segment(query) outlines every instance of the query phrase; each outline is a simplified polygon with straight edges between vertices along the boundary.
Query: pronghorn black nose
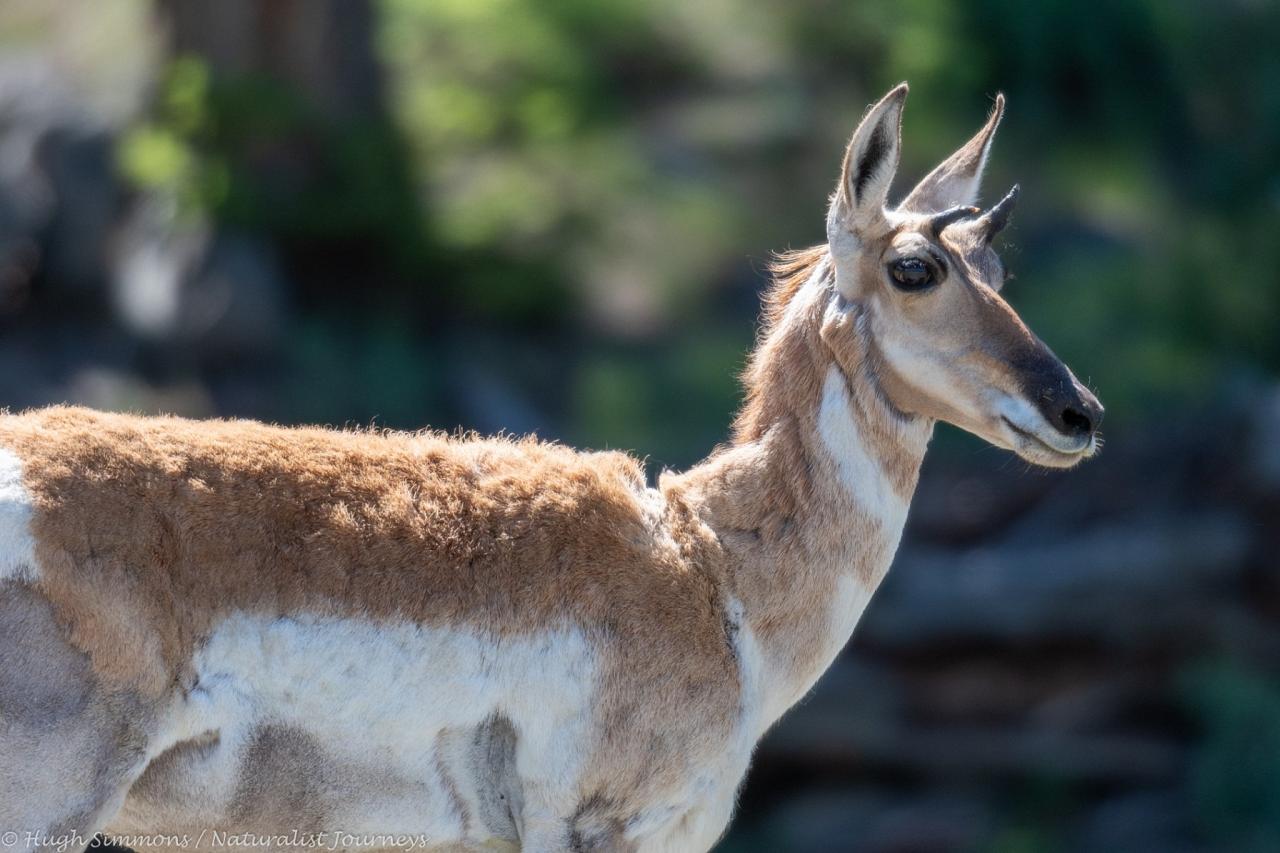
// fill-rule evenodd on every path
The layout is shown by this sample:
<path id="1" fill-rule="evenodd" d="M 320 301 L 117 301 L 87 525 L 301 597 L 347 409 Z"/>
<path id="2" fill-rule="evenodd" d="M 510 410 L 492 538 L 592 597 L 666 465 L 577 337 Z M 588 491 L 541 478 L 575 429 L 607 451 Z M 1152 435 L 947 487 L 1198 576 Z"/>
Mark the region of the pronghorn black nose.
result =
<path id="1" fill-rule="evenodd" d="M 1041 400 L 1051 405 L 1041 407 L 1043 413 L 1060 432 L 1072 437 L 1090 436 L 1096 431 L 1102 420 L 1105 410 L 1094 394 L 1073 379 L 1068 387 L 1064 382 L 1056 389 L 1047 389 Z"/>

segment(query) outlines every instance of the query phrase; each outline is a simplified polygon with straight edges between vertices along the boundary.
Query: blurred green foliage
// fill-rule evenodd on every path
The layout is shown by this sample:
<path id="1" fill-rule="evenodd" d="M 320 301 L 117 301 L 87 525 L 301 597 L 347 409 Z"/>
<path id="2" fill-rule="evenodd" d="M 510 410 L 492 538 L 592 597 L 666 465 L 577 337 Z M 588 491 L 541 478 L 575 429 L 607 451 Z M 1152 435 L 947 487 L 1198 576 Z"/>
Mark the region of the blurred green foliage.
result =
<path id="1" fill-rule="evenodd" d="M 215 76 L 206 61 L 193 55 L 171 59 L 161 76 L 151 118 L 129 129 L 117 146 L 120 170 L 136 186 L 172 199 L 182 214 L 209 214 L 221 223 L 285 241 L 366 239 L 395 254 L 396 261 L 414 257 L 414 248 L 425 235 L 409 227 L 417 221 L 416 199 L 404 181 L 398 134 L 381 118 L 346 117 L 341 122 L 319 110 L 306 95 L 266 76 L 247 75 L 225 79 Z"/>
<path id="2" fill-rule="evenodd" d="M 1209 393 L 1228 371 L 1275 372 L 1279 365 L 1280 176 L 1280 7 L 1273 3 L 1130 0 L 1098 6 L 1056 0 L 1032 5 L 1005 0 L 844 3 L 831 0 L 723 0 L 703 5 L 664 0 L 381 0 L 373 45 L 386 75 L 386 115 L 336 120 L 278 80 L 217 76 L 196 57 L 176 57 L 164 73 L 151 115 L 121 141 L 120 166 L 136 185 L 172 195 L 179 205 L 292 246 L 305 304 L 349 323 L 352 298 L 304 260 L 319 240 L 364 245 L 358 268 L 379 296 L 358 300 L 365 321 L 395 339 L 409 317 L 427 337 L 478 327 L 505 330 L 517 344 L 564 348 L 552 387 L 525 389 L 570 440 L 626 447 L 675 463 L 689 463 L 725 432 L 755 308 L 742 291 L 761 286 L 760 266 L 768 251 L 821 240 L 823 208 L 844 141 L 865 105 L 900 78 L 911 81 L 900 192 L 974 130 L 994 92 L 1005 90 L 1011 103 L 988 176 L 988 198 L 1020 180 L 1025 200 L 1005 253 L 1018 278 L 1007 292 L 1035 329 L 1096 387 L 1119 424 Z M 451 365 L 406 346 L 387 348 L 411 362 L 385 371 L 403 378 L 369 406 L 380 411 L 416 396 L 427 410 Z M 305 373 L 321 367 L 303 335 L 295 353 Z"/>
<path id="3" fill-rule="evenodd" d="M 1233 663 L 1204 664 L 1184 678 L 1188 703 L 1199 718 L 1205 733 L 1190 773 L 1197 820 L 1204 834 L 1223 849 L 1251 853 L 1280 849 L 1280 685 L 1273 679 Z"/>

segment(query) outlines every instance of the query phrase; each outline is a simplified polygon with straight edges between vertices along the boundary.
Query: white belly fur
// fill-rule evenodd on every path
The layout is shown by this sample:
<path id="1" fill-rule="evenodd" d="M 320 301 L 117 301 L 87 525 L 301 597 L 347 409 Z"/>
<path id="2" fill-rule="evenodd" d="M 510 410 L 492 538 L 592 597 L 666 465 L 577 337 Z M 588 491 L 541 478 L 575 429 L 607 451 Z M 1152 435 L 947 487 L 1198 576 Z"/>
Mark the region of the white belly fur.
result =
<path id="1" fill-rule="evenodd" d="M 412 835 L 432 843 L 477 846 L 502 843 L 476 817 L 481 808 L 468 742 L 472 732 L 495 714 L 509 719 L 516 733 L 515 762 L 523 795 L 523 813 L 571 815 L 581 794 L 577 784 L 594 733 L 593 707 L 598 681 L 597 653 L 578 629 L 567 627 L 518 638 L 479 634 L 475 631 L 315 616 L 276 618 L 238 614 L 222 623 L 196 657 L 197 682 L 178 706 L 152 751 L 155 756 L 177 743 L 218 734 L 217 748 L 180 779 L 181 802 L 162 807 L 130 800 L 110 830 L 122 834 L 221 826 L 235 828 L 230 809 L 241 788 L 246 748 L 264 726 L 299 730 L 324 747 L 325 760 L 350 780 L 347 792 L 333 791 L 343 806 L 327 813 L 323 830 L 332 833 Z M 643 850 L 707 850 L 727 825 L 756 740 L 764 728 L 758 649 L 745 623 L 736 639 L 745 676 L 739 730 L 713 766 L 705 766 L 667 801 L 640 807 L 626 835 Z M 366 790 L 359 780 L 376 779 Z M 280 833 L 298 829 L 282 823 Z"/>
<path id="2" fill-rule="evenodd" d="M 509 719 L 517 732 L 515 759 L 527 801 L 571 797 L 590 723 L 591 696 L 597 683 L 594 653 L 577 629 L 550 630 L 532 637 L 506 638 L 465 630 L 314 616 L 275 618 L 237 614 L 221 624 L 195 659 L 197 681 L 153 751 L 157 755 L 174 744 L 217 732 L 218 747 L 186 789 L 201 813 L 185 815 L 193 824 L 220 823 L 243 781 L 239 778 L 245 747 L 256 733 L 269 726 L 301 731 L 323 747 L 327 761 L 381 779 L 377 788 L 327 816 L 331 832 L 417 834 L 435 841 L 482 842 L 489 839 L 482 823 L 462 816 L 479 812 L 475 801 L 460 811 L 457 801 L 474 799 L 466 751 L 457 749 L 455 734 L 469 733 L 496 714 Z M 138 830 L 183 819 L 177 812 L 147 815 L 127 805 L 120 831 Z"/>

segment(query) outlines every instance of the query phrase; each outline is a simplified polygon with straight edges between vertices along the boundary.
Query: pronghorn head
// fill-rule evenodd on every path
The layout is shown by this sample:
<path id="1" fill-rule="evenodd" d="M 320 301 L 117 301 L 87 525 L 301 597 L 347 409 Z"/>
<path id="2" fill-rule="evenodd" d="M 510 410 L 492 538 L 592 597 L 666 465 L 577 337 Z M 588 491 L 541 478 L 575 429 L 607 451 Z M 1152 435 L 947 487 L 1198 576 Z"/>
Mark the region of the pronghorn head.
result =
<path id="1" fill-rule="evenodd" d="M 901 117 L 908 87 L 902 83 L 871 108 L 851 138 L 826 223 L 837 288 L 822 334 L 840 351 L 832 336 L 858 334 L 868 339 L 875 378 L 890 403 L 905 413 L 945 420 L 1040 465 L 1066 468 L 1095 453 L 1103 407 L 999 295 L 1006 271 L 991 244 L 1008 221 L 1017 197 L 1017 186 L 986 212 L 973 207 L 987 156 L 1003 111 L 1004 99 L 999 95 L 989 119 L 974 137 L 927 175 L 897 208 L 888 206 L 887 194 L 899 162 Z"/>

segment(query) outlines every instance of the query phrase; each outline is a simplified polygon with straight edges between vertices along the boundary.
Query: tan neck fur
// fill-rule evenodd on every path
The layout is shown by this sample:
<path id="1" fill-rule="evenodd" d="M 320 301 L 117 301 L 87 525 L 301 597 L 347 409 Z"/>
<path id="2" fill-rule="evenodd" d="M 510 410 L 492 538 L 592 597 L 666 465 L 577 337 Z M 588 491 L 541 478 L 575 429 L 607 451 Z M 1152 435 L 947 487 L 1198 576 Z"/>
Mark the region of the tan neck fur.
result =
<path id="1" fill-rule="evenodd" d="M 810 688 L 847 640 L 867 600 L 887 571 L 897 546 L 933 422 L 898 413 L 883 390 L 882 371 L 873 339 L 859 319 L 861 307 L 842 303 L 834 291 L 829 259 L 823 249 L 793 255 L 771 294 L 762 337 L 746 374 L 747 401 L 736 422 L 734 442 L 685 474 L 664 478 L 663 489 L 683 492 L 695 503 L 730 555 L 732 586 L 762 652 L 765 688 L 763 722 L 766 726 Z"/>

